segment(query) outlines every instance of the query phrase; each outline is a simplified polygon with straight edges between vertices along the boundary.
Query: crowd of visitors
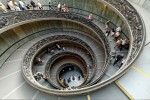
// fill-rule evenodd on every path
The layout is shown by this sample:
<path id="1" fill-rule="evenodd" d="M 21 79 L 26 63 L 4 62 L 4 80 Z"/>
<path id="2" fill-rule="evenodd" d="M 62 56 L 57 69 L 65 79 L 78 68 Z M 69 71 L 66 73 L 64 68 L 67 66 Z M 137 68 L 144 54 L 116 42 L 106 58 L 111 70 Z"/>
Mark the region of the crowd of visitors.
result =
<path id="1" fill-rule="evenodd" d="M 0 11 L 4 13 L 7 13 L 9 11 L 15 11 L 30 10 L 41 10 L 43 9 L 43 5 L 41 4 L 40 0 L 29 0 L 30 2 L 30 3 L 25 0 L 19 0 L 18 2 L 15 0 L 7 0 L 7 5 L 5 6 L 1 1 L 0 4 Z M 50 2 L 48 4 L 49 10 L 54 10 L 53 6 L 54 7 L 57 7 L 57 11 L 65 12 L 69 12 L 69 10 L 68 5 L 64 3 L 62 5 L 59 1 L 57 4 L 56 0 L 53 4 Z M 91 14 L 89 14 L 87 18 L 89 21 L 93 21 L 93 15 Z M 38 2 L 35 2 L 36 1 Z"/>
<path id="2" fill-rule="evenodd" d="M 76 80 L 80 80 L 80 76 L 78 76 L 78 78 L 74 75 L 73 75 L 67 79 L 67 82 L 70 83 L 72 81 Z"/>
<path id="3" fill-rule="evenodd" d="M 122 30 L 120 26 L 119 26 L 115 28 L 111 28 L 110 25 L 110 20 L 108 20 L 107 22 L 106 20 L 105 27 L 105 31 L 107 38 L 110 34 L 113 39 L 115 43 L 114 50 L 116 51 L 112 53 L 115 53 L 111 55 L 112 57 L 113 60 L 114 58 L 113 66 L 117 65 L 118 62 L 119 64 L 119 68 L 121 68 L 121 67 L 126 60 L 125 58 L 124 60 L 124 54 L 117 54 L 116 52 L 118 48 L 120 52 L 121 51 L 124 49 L 128 50 L 129 49 L 130 41 L 129 39 L 128 41 L 128 39 L 124 37 L 123 39 L 121 36 Z"/>
<path id="4" fill-rule="evenodd" d="M 40 57 L 36 57 L 35 60 L 35 64 L 42 65 L 43 63 L 42 59 Z"/>
<path id="5" fill-rule="evenodd" d="M 1 1 L 0 4 L 0 11 L 1 11 L 5 13 L 6 13 L 9 11 L 7 10 L 12 11 L 17 11 L 28 10 L 32 9 L 35 10 L 33 9 L 42 10 L 43 8 L 43 7 L 41 3 L 40 4 L 40 0 L 36 0 L 38 1 L 36 2 L 32 0 L 30 0 L 30 4 L 29 1 L 27 4 L 26 0 L 17 0 L 19 1 L 13 0 L 7 0 L 7 3 L 5 7 L 4 5 Z"/>
<path id="6" fill-rule="evenodd" d="M 40 72 L 36 71 L 33 75 L 36 81 L 38 81 L 42 78 L 43 79 L 46 81 L 48 81 L 48 74 L 46 73 L 44 74 Z"/>
<path id="7" fill-rule="evenodd" d="M 64 3 L 65 4 L 61 4 L 60 1 L 57 6 L 58 11 L 66 12 L 70 11 L 68 9 L 68 5 Z"/>

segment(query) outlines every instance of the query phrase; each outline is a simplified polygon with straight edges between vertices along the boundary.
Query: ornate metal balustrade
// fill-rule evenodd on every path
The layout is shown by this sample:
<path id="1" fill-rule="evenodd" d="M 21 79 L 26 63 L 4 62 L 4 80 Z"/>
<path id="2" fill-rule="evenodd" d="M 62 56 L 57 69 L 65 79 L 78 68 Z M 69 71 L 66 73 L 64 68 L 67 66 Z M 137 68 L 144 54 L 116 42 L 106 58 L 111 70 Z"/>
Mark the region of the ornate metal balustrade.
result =
<path id="1" fill-rule="evenodd" d="M 34 44 L 28 51 L 25 56 L 23 60 L 23 67 L 22 65 L 23 72 L 25 76 L 29 82 L 30 83 L 33 85 L 33 84 L 38 85 L 34 83 L 37 83 L 34 79 L 31 71 L 33 62 L 34 60 L 34 58 L 39 51 L 43 49 L 41 48 L 43 48 L 49 44 L 62 41 L 70 41 L 76 43 L 77 43 L 87 49 L 87 50 L 90 54 L 92 58 L 93 63 L 93 67 L 96 68 L 96 62 L 97 64 L 96 60 L 95 55 L 90 47 L 90 45 L 89 47 L 86 43 L 79 39 L 78 38 L 66 35 L 55 35 L 57 36 L 53 36 L 43 39 L 40 41 Z M 46 70 L 50 70 L 49 67 L 50 69 L 49 65 L 50 67 L 53 60 L 54 62 L 55 58 L 56 58 L 61 55 L 59 54 L 61 53 L 57 54 L 55 55 L 57 56 L 52 57 L 48 62 L 46 65 L 47 65 Z M 49 81 L 50 83 L 57 88 L 60 89 L 60 87 L 55 85 L 50 79 Z M 95 73 L 94 74 L 95 70 L 93 73 L 93 77 Z M 62 51 L 61 54 L 64 54 Z M 105 67 L 107 67 L 106 65 Z"/>
<path id="2" fill-rule="evenodd" d="M 124 19 L 127 23 L 126 25 L 127 25 L 131 36 L 130 41 L 131 39 L 131 43 L 128 57 L 127 58 L 126 62 L 120 70 L 112 77 L 93 86 L 83 88 L 83 89 L 71 91 L 62 91 L 52 90 L 50 91 L 46 89 L 43 86 L 44 92 L 55 94 L 56 91 L 58 96 L 59 95 L 64 95 L 66 94 L 71 95 L 85 93 L 98 89 L 108 84 L 109 84 L 123 75 L 130 67 L 130 66 L 137 57 L 142 49 L 144 43 L 145 35 L 145 30 L 143 22 L 140 16 L 133 6 L 125 0 L 104 0 L 100 2 L 102 2 L 115 9 L 113 10 L 121 13 L 120 14 Z M 6 14 L 2 14 L 0 18 L 0 26 L 1 28 L 5 28 L 7 26 L 11 25 L 25 21 L 34 19 L 43 18 L 55 17 L 56 18 L 63 18 L 81 22 L 81 23 L 85 24 L 95 31 L 96 32 L 97 32 L 102 39 L 103 43 L 105 43 L 106 54 L 110 55 L 109 54 L 110 50 L 109 47 L 108 42 L 104 34 L 100 34 L 102 33 L 96 25 L 84 18 L 83 18 L 80 16 L 70 13 L 65 13 L 54 11 L 49 11 L 45 10 L 47 11 L 30 11 L 18 12 L 14 12 Z M 29 76 L 28 79 L 32 79 L 31 80 L 35 85 L 33 78 L 27 73 L 31 71 L 27 69 L 30 64 L 28 64 L 23 67 L 24 69 L 25 67 L 25 75 Z M 32 56 L 35 52 L 38 47 L 36 47 L 32 49 L 32 53 L 27 54 L 27 55 Z M 26 62 L 30 61 L 32 59 L 27 57 Z M 36 87 L 39 88 L 38 84 Z"/>
<path id="3" fill-rule="evenodd" d="M 88 26 L 90 28 L 98 34 L 100 39 L 101 39 L 105 49 L 106 56 L 108 56 L 110 52 L 110 49 L 109 44 L 106 37 L 105 36 L 99 27 L 97 26 L 92 22 L 85 18 L 75 14 L 71 13 L 67 13 L 49 10 L 34 10 L 33 11 L 29 11 L 13 12 L 2 14 L 1 13 L 0 24 L 1 29 L 0 30 L 7 28 L 9 28 L 5 26 L 17 25 L 15 24 L 20 23 L 27 21 L 33 20 L 36 19 L 36 20 L 39 19 L 45 19 L 43 18 L 47 19 L 56 18 L 54 19 L 58 18 L 62 19 L 62 18 L 64 19 L 76 21 Z M 3 23 L 8 23 L 4 25 Z"/>
<path id="4" fill-rule="evenodd" d="M 75 38 L 79 41 L 74 41 L 74 42 L 69 40 L 66 41 L 70 42 L 72 42 L 73 45 L 76 46 L 86 49 L 85 53 L 86 52 L 88 51 L 89 52 L 88 56 L 89 54 L 92 61 L 92 65 L 91 63 L 93 71 L 92 73 L 93 73 L 89 80 L 85 82 L 87 82 L 87 83 L 91 81 L 95 74 L 97 66 L 98 67 L 100 67 L 96 65 L 97 61 L 94 53 L 90 47 L 89 48 L 88 44 L 84 43 L 84 42 L 77 38 Z M 53 61 L 57 58 L 58 58 L 55 54 L 55 57 L 53 54 L 53 57 L 49 59 L 49 60 L 46 65 L 46 66 L 45 70 L 46 68 L 45 73 L 47 70 L 51 70 L 49 69 Z M 58 45 L 59 44 L 63 44 L 64 41 L 65 43 L 66 40 L 63 40 L 63 42 L 60 38 L 60 40 L 57 40 Z M 82 61 L 86 61 L 87 64 L 87 61 L 83 58 L 84 59 L 80 58 L 78 58 Z M 66 51 L 65 49 L 66 53 L 71 51 Z M 77 43 L 79 44 L 74 44 L 75 42 Z M 50 43 L 53 44 L 57 44 L 55 43 Z M 89 70 L 89 68 L 86 69 Z M 76 37 L 71 37 L 74 38 Z"/>

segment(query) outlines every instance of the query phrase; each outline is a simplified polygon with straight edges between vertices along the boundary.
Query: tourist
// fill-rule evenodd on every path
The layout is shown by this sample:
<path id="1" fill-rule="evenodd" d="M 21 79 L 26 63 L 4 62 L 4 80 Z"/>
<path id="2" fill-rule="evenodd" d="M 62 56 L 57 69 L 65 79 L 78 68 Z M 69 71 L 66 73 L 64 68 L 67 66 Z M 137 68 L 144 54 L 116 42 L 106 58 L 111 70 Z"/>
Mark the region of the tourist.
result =
<path id="1" fill-rule="evenodd" d="M 113 64 L 113 66 L 118 62 L 122 60 L 124 56 L 122 53 L 121 55 L 117 55 Z"/>
<path id="2" fill-rule="evenodd" d="M 109 28 L 109 24 L 110 20 L 109 20 L 107 21 L 106 21 L 105 25 L 105 29 Z"/>
<path id="3" fill-rule="evenodd" d="M 69 84 L 71 81 L 70 76 L 68 80 L 67 80 Z"/>
<path id="4" fill-rule="evenodd" d="M 124 46 L 124 48 L 128 50 L 130 45 L 130 40 L 128 40 Z"/>
<path id="5" fill-rule="evenodd" d="M 24 4 L 28 10 L 29 8 L 30 10 L 30 5 L 26 2 L 29 0 L 23 0 Z"/>
<path id="6" fill-rule="evenodd" d="M 40 72 L 36 71 L 35 75 L 34 73 L 33 75 L 36 81 L 40 80 L 43 76 L 44 75 Z"/>
<path id="7" fill-rule="evenodd" d="M 56 44 L 56 48 L 59 50 L 61 50 L 61 48 L 59 44 Z"/>
<path id="8" fill-rule="evenodd" d="M 36 63 L 39 64 L 43 64 L 43 62 L 40 57 L 36 57 Z"/>
<path id="9" fill-rule="evenodd" d="M 53 54 L 55 53 L 53 49 L 49 48 L 47 50 L 48 53 Z"/>
<path id="10" fill-rule="evenodd" d="M 78 80 L 80 80 L 80 76 L 78 76 Z"/>
<path id="11" fill-rule="evenodd" d="M 37 6 L 39 10 L 42 10 L 43 9 L 42 5 L 39 0 L 38 1 Z"/>
<path id="12" fill-rule="evenodd" d="M 65 12 L 65 4 L 62 4 L 61 7 L 61 11 L 64 12 Z"/>
<path id="13" fill-rule="evenodd" d="M 119 48 L 121 52 L 122 48 L 125 48 L 126 43 L 126 39 L 122 40 L 124 39 L 121 39 L 122 42 L 120 46 L 119 47 Z"/>
<path id="14" fill-rule="evenodd" d="M 33 11 L 36 7 L 35 2 L 32 0 L 31 1 L 30 3 L 33 8 Z"/>
<path id="15" fill-rule="evenodd" d="M 121 32 L 121 27 L 119 25 L 116 29 L 116 32 Z"/>
<path id="16" fill-rule="evenodd" d="M 9 7 L 11 11 L 15 11 L 15 8 L 13 3 L 12 0 L 7 0 L 8 9 Z"/>
<path id="17" fill-rule="evenodd" d="M 120 32 L 116 32 L 114 36 L 114 40 L 117 41 L 120 36 Z"/>
<path id="18" fill-rule="evenodd" d="M 60 1 L 57 6 L 59 12 L 60 10 L 61 12 L 61 6 Z"/>
<path id="19" fill-rule="evenodd" d="M 53 10 L 51 2 L 49 2 L 49 10 Z"/>
<path id="20" fill-rule="evenodd" d="M 34 74 L 33 75 L 36 81 L 38 81 L 40 79 L 37 75 L 36 73 Z"/>
<path id="21" fill-rule="evenodd" d="M 19 0 L 19 6 L 21 10 L 27 10 L 27 9 L 23 1 Z"/>
<path id="22" fill-rule="evenodd" d="M 120 50 L 120 46 L 122 43 L 122 39 L 118 39 L 116 42 L 115 47 L 114 45 L 114 50 L 117 46 Z"/>
<path id="23" fill-rule="evenodd" d="M 62 51 L 65 51 L 65 47 L 62 47 Z"/>
<path id="24" fill-rule="evenodd" d="M 27 9 L 30 10 L 30 5 L 29 4 L 25 4 Z"/>
<path id="25" fill-rule="evenodd" d="M 93 66 L 88 64 L 87 67 L 87 68 L 91 69 L 92 67 Z"/>
<path id="26" fill-rule="evenodd" d="M 44 80 L 47 81 L 48 81 L 48 74 L 44 74 L 43 77 Z"/>
<path id="27" fill-rule="evenodd" d="M 20 7 L 18 6 L 17 2 L 14 2 L 14 6 L 16 11 L 21 11 Z"/>
<path id="28" fill-rule="evenodd" d="M 93 19 L 93 18 L 92 14 L 89 14 L 88 19 L 88 20 L 92 21 Z"/>
<path id="29" fill-rule="evenodd" d="M 65 7 L 65 12 L 68 12 L 69 11 L 67 3 Z"/>
<path id="30" fill-rule="evenodd" d="M 110 32 L 110 35 L 113 36 L 114 36 L 115 32 L 115 29 L 113 27 Z"/>
<path id="31" fill-rule="evenodd" d="M 73 74 L 72 76 L 72 80 L 74 81 L 75 80 L 75 76 Z"/>
<path id="32" fill-rule="evenodd" d="M 54 54 L 55 53 L 53 49 L 49 52 L 52 54 Z"/>
<path id="33" fill-rule="evenodd" d="M 110 36 L 109 35 L 111 31 L 111 27 L 110 29 L 109 27 L 105 29 L 106 36 Z"/>
<path id="34" fill-rule="evenodd" d="M 4 3 L 0 2 L 0 10 L 5 13 L 7 13 L 8 12 L 6 8 L 3 4 Z"/>

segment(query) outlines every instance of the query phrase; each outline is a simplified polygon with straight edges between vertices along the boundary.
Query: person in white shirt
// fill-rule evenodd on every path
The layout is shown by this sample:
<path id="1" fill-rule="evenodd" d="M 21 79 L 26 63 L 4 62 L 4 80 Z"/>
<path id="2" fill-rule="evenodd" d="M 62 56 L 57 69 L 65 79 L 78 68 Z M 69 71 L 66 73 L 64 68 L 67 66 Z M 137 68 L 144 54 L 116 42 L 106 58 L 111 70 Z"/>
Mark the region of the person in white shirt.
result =
<path id="1" fill-rule="evenodd" d="M 38 9 L 42 10 L 43 9 L 42 5 L 39 0 L 38 1 L 37 5 Z"/>
<path id="2" fill-rule="evenodd" d="M 58 11 L 61 11 L 61 5 L 59 1 L 57 8 L 58 8 Z"/>
<path id="3" fill-rule="evenodd" d="M 59 44 L 56 44 L 57 49 L 60 50 L 61 50 L 61 48 Z"/>
<path id="4" fill-rule="evenodd" d="M 116 32 L 120 32 L 121 31 L 121 27 L 119 25 L 116 29 Z"/>

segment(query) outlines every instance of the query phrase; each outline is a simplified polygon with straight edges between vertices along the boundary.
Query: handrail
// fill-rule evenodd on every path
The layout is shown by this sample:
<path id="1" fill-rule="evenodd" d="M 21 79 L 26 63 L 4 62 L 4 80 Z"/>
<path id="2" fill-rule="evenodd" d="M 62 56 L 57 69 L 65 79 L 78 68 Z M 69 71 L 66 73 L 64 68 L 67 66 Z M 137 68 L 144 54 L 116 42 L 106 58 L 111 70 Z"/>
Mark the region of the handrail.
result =
<path id="1" fill-rule="evenodd" d="M 64 42 L 67 38 L 68 41 L 72 41 L 73 42 L 78 43 L 83 46 L 83 47 L 87 49 L 87 50 L 90 54 L 92 57 L 94 64 L 95 66 L 96 61 L 95 54 L 93 53 L 91 48 L 85 43 L 81 40 L 77 38 L 65 35 L 57 35 L 59 36 L 54 36 L 43 39 L 32 46 L 28 51 L 25 56 L 23 61 L 24 65 L 25 67 L 26 65 L 26 69 L 27 68 L 31 67 L 30 63 L 34 63 L 30 60 L 34 59 L 35 56 L 36 58 L 36 54 L 38 54 L 38 52 L 40 52 L 41 49 L 42 50 L 42 48 L 45 48 L 45 46 L 44 47 L 42 46 L 46 43 L 45 42 L 48 43 L 48 44 L 46 44 L 46 47 L 50 42 L 51 43 L 53 43 L 49 41 L 57 42 L 61 41 L 63 39 Z M 47 67 L 52 66 L 48 64 L 50 63 L 51 65 L 50 60 L 51 62 L 52 58 L 47 62 L 46 66 L 47 64 Z M 55 84 L 52 85 L 58 88 L 60 87 L 56 86 L 55 85 Z M 44 69 L 46 69 L 45 72 L 47 71 L 47 68 Z M 39 51 L 38 48 L 40 48 L 40 50 Z M 51 81 L 48 82 L 52 83 Z M 38 51 L 37 53 L 37 49 Z M 36 53 L 35 55 L 34 53 L 35 53 Z"/>
<path id="2" fill-rule="evenodd" d="M 89 52 L 88 56 L 89 55 L 90 55 L 92 59 L 92 63 L 94 70 L 93 69 L 93 74 L 89 80 L 85 82 L 88 82 L 93 78 L 97 67 L 96 64 L 97 63 L 94 53 L 93 54 L 92 50 L 86 43 L 86 46 L 84 42 L 84 45 L 82 41 L 81 40 L 78 44 L 78 47 L 80 44 L 80 47 L 85 49 L 87 49 L 85 50 Z M 47 64 L 46 63 L 47 67 L 50 66 L 51 66 L 52 61 L 50 64 L 49 60 Z M 57 43 L 60 44 L 62 43 Z M 63 41 L 65 41 L 64 39 Z M 59 42 L 58 40 L 57 42 Z M 68 39 L 68 41 L 69 41 L 69 40 Z M 75 44 L 74 45 L 75 47 Z M 82 44 L 82 47 L 81 46 Z M 66 51 L 66 50 L 65 49 L 65 51 Z M 52 58 L 51 57 L 51 59 L 52 59 Z M 80 59 L 80 58 L 79 57 L 79 59 Z M 49 63 L 49 64 L 48 65 L 48 63 Z M 47 68 L 46 69 L 47 71 Z M 87 67 L 87 69 L 88 69 L 88 68 Z"/>
<path id="3" fill-rule="evenodd" d="M 45 44 L 45 42 L 42 42 L 42 41 L 39 42 L 35 44 L 39 44 L 36 46 L 36 45 L 33 46 L 34 48 L 36 48 L 36 49 L 40 47 L 40 44 L 42 46 L 43 43 Z M 29 67 L 29 64 L 26 63 L 29 62 L 29 60 L 25 60 L 24 66 L 26 66 L 27 69 Z M 27 57 L 27 59 L 32 59 L 29 56 L 25 56 L 25 59 Z M 34 50 L 33 53 L 31 52 L 31 55 L 33 55 L 34 52 L 35 52 L 35 49 L 31 49 L 31 50 Z M 52 40 L 53 38 L 51 38 L 47 40 L 47 39 L 44 39 L 47 42 L 48 40 Z M 77 39 L 71 39 L 77 42 Z M 55 39 L 58 39 L 58 37 L 57 36 L 55 36 Z M 27 52 L 27 54 L 30 54 L 30 53 Z M 63 38 L 64 36 L 60 38 Z M 68 37 L 68 36 L 67 36 Z M 38 45 L 39 45 L 39 46 Z M 35 46 L 35 47 L 34 46 Z M 31 79 L 31 78 L 30 79 Z"/>
<path id="4" fill-rule="evenodd" d="M 15 12 L 5 13 L 5 14 L 3 13 L 1 18 L 0 19 L 1 20 L 3 21 L 0 21 L 0 25 L 2 25 L 0 30 L 2 30 L 7 26 L 8 26 L 22 22 L 29 20 L 40 18 L 45 18 L 50 17 L 48 18 L 52 17 L 59 18 L 64 18 L 72 20 L 81 22 L 81 23 L 85 24 L 90 27 L 102 37 L 100 38 L 107 38 L 103 35 L 105 34 L 101 34 L 99 33 L 104 33 L 92 22 L 87 20 L 87 19 L 75 14 L 71 13 L 67 13 L 55 11 L 44 10 L 40 11 L 42 10 L 35 10 L 31 11 L 23 11 Z M 4 23 L 5 21 L 5 25 Z"/>
<path id="5" fill-rule="evenodd" d="M 108 21 L 108 19 L 104 18 L 104 17 L 90 11 L 78 8 L 70 6 L 68 6 L 69 12 L 79 15 L 81 15 L 85 17 L 86 19 L 88 16 L 88 15 L 81 13 L 74 12 L 74 10 L 77 10 L 86 12 L 93 15 L 93 19 L 99 22 L 99 21 L 104 24 L 106 24 L 104 23 Z M 112 22 L 110 20 L 109 24 L 110 23 L 109 27 L 110 25 L 110 28 L 114 28 L 118 26 L 116 25 Z M 122 31 L 120 32 L 123 33 L 124 36 L 128 39 L 130 38 Z M 53 5 L 50 6 L 54 7 L 52 8 L 57 10 L 57 6 Z M 48 8 L 49 6 L 50 5 L 46 5 L 44 4 L 43 6 Z M 96 16 L 96 17 L 95 18 L 95 16 Z M 100 19 L 101 19 L 101 20 L 100 21 Z M 122 34 L 121 33 L 121 35 L 122 35 Z"/>

